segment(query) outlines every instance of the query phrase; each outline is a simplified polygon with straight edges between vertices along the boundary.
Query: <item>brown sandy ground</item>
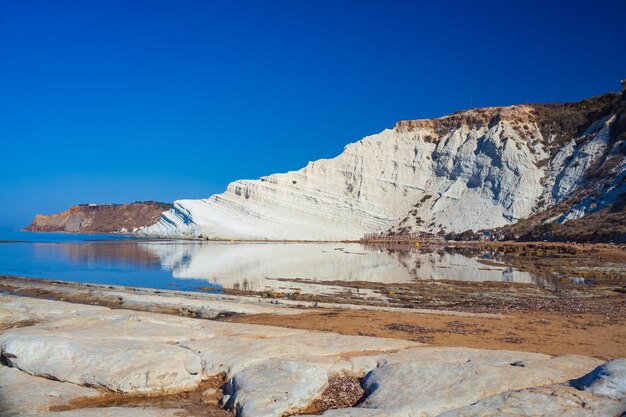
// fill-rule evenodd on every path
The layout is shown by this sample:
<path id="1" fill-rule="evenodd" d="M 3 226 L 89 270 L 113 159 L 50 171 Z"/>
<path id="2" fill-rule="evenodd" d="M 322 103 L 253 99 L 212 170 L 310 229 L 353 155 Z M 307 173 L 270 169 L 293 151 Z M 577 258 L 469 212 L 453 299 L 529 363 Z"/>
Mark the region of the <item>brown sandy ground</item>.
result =
<path id="1" fill-rule="evenodd" d="M 544 353 L 554 355 L 571 354 L 586 355 L 605 360 L 626 357 L 626 297 L 617 297 L 595 301 L 604 307 L 597 312 L 549 311 L 517 311 L 508 313 L 499 318 L 470 317 L 376 311 L 353 311 L 341 310 L 313 312 L 295 316 L 257 315 L 235 317 L 229 320 L 234 322 L 249 323 L 326 331 L 349 335 L 362 335 L 413 340 L 437 346 L 459 346 L 477 348 L 517 350 Z"/>

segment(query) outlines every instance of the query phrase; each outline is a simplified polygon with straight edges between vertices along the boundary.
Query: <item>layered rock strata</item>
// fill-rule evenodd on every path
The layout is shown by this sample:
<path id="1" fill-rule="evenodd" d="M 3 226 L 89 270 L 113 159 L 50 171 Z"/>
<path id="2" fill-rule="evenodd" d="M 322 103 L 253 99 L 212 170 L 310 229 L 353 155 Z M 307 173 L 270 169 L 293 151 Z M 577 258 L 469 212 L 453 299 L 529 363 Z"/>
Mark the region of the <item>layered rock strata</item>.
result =
<path id="1" fill-rule="evenodd" d="M 202 200 L 179 200 L 156 224 L 141 231 L 144 236 L 196 237 L 222 239 L 317 240 L 359 239 L 366 233 L 389 232 L 399 234 L 421 231 L 435 233 L 498 228 L 562 204 L 546 222 L 564 222 L 586 216 L 613 205 L 625 192 L 626 105 L 622 94 L 608 94 L 583 101 L 559 105 L 523 105 L 474 109 L 431 120 L 400 121 L 395 127 L 348 145 L 338 157 L 311 162 L 298 171 L 272 175 L 255 180 L 242 180 L 231 183 L 225 192 Z"/>
<path id="2" fill-rule="evenodd" d="M 127 204 L 109 204 L 105 205 L 85 204 L 74 206 L 63 212 L 51 215 L 37 215 L 31 224 L 26 227 L 25 231 L 52 232 L 90 233 L 135 233 L 147 226 L 154 224 L 164 212 L 171 208 L 171 204 L 148 201 L 150 202 L 138 202 Z"/>

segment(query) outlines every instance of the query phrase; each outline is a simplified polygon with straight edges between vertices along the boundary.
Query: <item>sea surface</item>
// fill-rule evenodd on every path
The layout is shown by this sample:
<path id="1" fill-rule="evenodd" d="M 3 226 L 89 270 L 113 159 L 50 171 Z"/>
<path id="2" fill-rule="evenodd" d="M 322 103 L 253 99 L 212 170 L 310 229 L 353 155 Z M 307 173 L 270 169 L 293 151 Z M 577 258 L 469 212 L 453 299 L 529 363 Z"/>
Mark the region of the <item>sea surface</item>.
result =
<path id="1" fill-rule="evenodd" d="M 43 233 L 0 231 L 0 274 L 93 283 L 155 288 L 199 291 L 229 289 L 313 293 L 345 291 L 345 285 L 333 285 L 333 281 L 367 281 L 387 283 L 404 283 L 416 280 L 444 280 L 517 282 L 551 286 L 550 278 L 518 270 L 497 260 L 493 253 L 486 251 L 471 256 L 442 248 L 432 249 L 410 246 L 383 247 L 341 243 L 274 243 L 218 242 L 140 239 L 130 235 Z"/>

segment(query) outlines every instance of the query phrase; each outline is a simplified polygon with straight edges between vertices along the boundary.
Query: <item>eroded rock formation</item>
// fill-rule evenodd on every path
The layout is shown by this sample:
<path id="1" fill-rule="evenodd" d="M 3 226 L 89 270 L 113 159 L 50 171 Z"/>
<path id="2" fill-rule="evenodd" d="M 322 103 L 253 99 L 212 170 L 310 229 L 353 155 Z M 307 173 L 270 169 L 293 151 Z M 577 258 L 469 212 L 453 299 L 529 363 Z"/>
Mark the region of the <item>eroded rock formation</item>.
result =
<path id="1" fill-rule="evenodd" d="M 474 109 L 431 120 L 400 121 L 395 127 L 348 145 L 336 158 L 311 162 L 301 170 L 250 180 L 234 181 L 224 193 L 202 200 L 179 200 L 156 224 L 141 231 L 146 236 L 200 237 L 225 239 L 320 240 L 358 239 L 366 233 L 452 232 L 497 228 L 555 208 L 554 213 L 543 221 L 561 223 L 586 216 L 612 206 L 624 198 L 626 169 L 626 105 L 623 94 L 612 93 L 579 102 L 560 105 L 523 105 Z"/>
<path id="2" fill-rule="evenodd" d="M 127 204 L 110 204 L 106 205 L 86 204 L 74 206 L 63 212 L 51 215 L 37 215 L 31 224 L 24 229 L 28 231 L 48 232 L 119 233 L 133 233 L 156 222 L 164 212 L 171 208 L 171 204 L 148 201 L 149 202 L 138 202 Z"/>
<path id="3" fill-rule="evenodd" d="M 160 416 L 187 415 L 184 410 L 173 408 L 130 408 L 105 402 L 113 393 L 118 398 L 163 396 L 201 389 L 203 382 L 218 377 L 223 383 L 219 403 L 239 417 L 274 417 L 294 415 L 304 412 L 325 393 L 330 380 L 339 377 L 359 378 L 366 394 L 359 404 L 325 412 L 329 416 L 383 416 L 410 417 L 502 415 L 606 416 L 619 415 L 626 411 L 625 392 L 626 365 L 622 359 L 608 363 L 582 356 L 552 356 L 536 353 L 458 348 L 432 347 L 409 341 L 358 336 L 344 336 L 332 333 L 223 322 L 6 295 L 0 295 L 0 322 L 5 328 L 0 333 L 0 407 L 3 416 L 45 415 L 52 417 L 87 415 L 122 416 Z M 104 409 L 81 408 L 100 404 Z"/>

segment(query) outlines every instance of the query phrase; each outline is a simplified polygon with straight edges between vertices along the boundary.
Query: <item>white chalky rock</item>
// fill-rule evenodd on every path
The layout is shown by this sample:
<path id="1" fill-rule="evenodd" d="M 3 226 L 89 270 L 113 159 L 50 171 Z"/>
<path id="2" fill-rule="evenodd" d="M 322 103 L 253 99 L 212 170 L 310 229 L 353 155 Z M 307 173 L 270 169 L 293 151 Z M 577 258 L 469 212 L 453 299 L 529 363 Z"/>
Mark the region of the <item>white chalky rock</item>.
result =
<path id="1" fill-rule="evenodd" d="M 0 346 L 3 356 L 8 360 L 9 364 L 33 375 L 39 375 L 81 385 L 102 387 L 115 392 L 154 395 L 179 392 L 195 388 L 201 379 L 202 368 L 200 358 L 188 350 L 179 347 L 162 344 L 158 345 L 138 341 L 104 339 L 100 340 L 75 338 L 71 336 L 32 331 L 28 334 L 15 336 L 4 334 L 0 335 Z"/>
<path id="2" fill-rule="evenodd" d="M 269 417 L 280 416 L 297 411 L 307 406 L 316 397 L 321 394 L 327 384 L 328 376 L 327 366 L 303 361 L 268 360 L 258 364 L 250 366 L 237 374 L 232 380 L 230 389 L 231 395 L 230 404 L 239 417 Z"/>
<path id="3" fill-rule="evenodd" d="M 547 355 L 521 352 L 480 350 L 464 348 L 416 348 L 390 355 L 380 362 L 379 366 L 368 374 L 364 380 L 363 387 L 369 394 L 360 406 L 364 409 L 384 410 L 385 414 L 380 415 L 432 417 L 449 410 L 467 406 L 484 398 L 506 391 L 563 382 L 598 364 L 597 360 L 584 357 L 551 357 Z M 375 416 L 377 412 L 365 411 L 355 408 L 334 415 Z"/>
<path id="4" fill-rule="evenodd" d="M 18 319 L 51 320 L 57 317 L 75 317 L 100 311 L 100 307 L 77 304 L 24 297 L 6 296 L 0 294 L 0 303 L 2 306 L 0 311 L 2 315 L 8 321 L 14 321 Z"/>
<path id="5" fill-rule="evenodd" d="M 279 339 L 273 338 L 258 338 L 246 336 L 237 336 L 217 337 L 207 341 L 201 340 L 180 344 L 201 356 L 205 371 L 209 376 L 224 372 L 230 377 L 252 365 L 275 358 L 299 358 L 304 361 L 333 359 L 335 366 L 334 371 L 339 372 L 346 371 L 357 374 L 376 365 L 376 356 L 368 355 L 368 351 L 380 353 L 403 349 L 419 345 L 413 342 L 398 340 L 388 340 L 381 346 L 380 339 L 355 336 L 345 336 L 337 337 L 337 334 L 286 329 L 285 335 Z M 365 364 L 341 360 L 350 356 L 359 357 Z"/>
<path id="6" fill-rule="evenodd" d="M 577 389 L 586 391 L 595 395 L 615 399 L 626 399 L 626 359 L 618 359 L 606 363 L 598 367 L 588 374 L 578 379 L 571 381 L 570 384 Z"/>
<path id="7" fill-rule="evenodd" d="M 438 417 L 541 417 L 606 417 L 619 416 L 626 411 L 626 402 L 621 402 L 601 397 L 595 397 L 589 393 L 578 391 L 573 388 L 560 385 L 546 387 L 530 388 L 518 391 L 508 392 L 484 399 L 472 405 L 442 414 Z"/>
<path id="8" fill-rule="evenodd" d="M 7 308 L 0 306 L 0 331 L 13 327 L 15 327 L 22 323 L 33 320 L 33 316 L 25 312 L 11 310 Z"/>
<path id="9" fill-rule="evenodd" d="M 67 407 L 75 400 L 79 399 L 96 400 L 103 395 L 98 390 L 69 383 L 54 381 L 44 378 L 33 376 L 14 368 L 0 365 L 0 415 L 4 417 L 13 417 L 33 415 L 49 411 L 50 407 Z"/>
<path id="10" fill-rule="evenodd" d="M 211 294 L 142 288 L 129 291 L 119 286 L 115 286 L 66 282 L 52 282 L 45 280 L 28 280 L 4 277 L 1 283 L 16 292 L 45 291 L 53 293 L 55 297 L 67 296 L 113 303 L 119 308 L 143 311 L 180 313 L 199 318 L 215 318 L 221 314 L 265 314 L 290 315 L 301 314 L 303 310 L 286 307 L 282 302 L 279 306 L 272 305 L 266 300 L 258 301 L 257 297 L 231 296 L 223 294 Z M 32 307 L 32 311 L 19 302 L 11 301 L 6 307 L 0 306 L 0 329 L 12 327 L 20 322 L 41 319 L 49 319 L 75 310 L 75 304 L 42 300 L 40 304 Z M 58 303 L 65 308 L 60 309 Z"/>
<path id="11" fill-rule="evenodd" d="M 22 371 L 32 375 L 26 378 L 44 377 L 66 382 L 51 382 L 71 393 L 50 399 L 51 405 L 73 398 L 73 387 L 86 390 L 87 395 L 95 395 L 93 390 L 78 385 L 97 387 L 133 395 L 157 395 L 197 389 L 201 380 L 225 372 L 230 404 L 240 416 L 279 417 L 302 411 L 324 391 L 330 377 L 336 374 L 358 376 L 368 373 L 363 383 L 368 395 L 359 407 L 327 412 L 326 415 L 375 417 L 380 416 L 411 417 L 429 417 L 470 406 L 490 397 L 497 403 L 496 396 L 509 392 L 563 383 L 589 373 L 602 362 L 590 358 L 571 356 L 555 357 L 533 353 L 457 348 L 434 348 L 407 341 L 366 337 L 351 337 L 332 333 L 212 321 L 144 312 L 121 310 L 75 304 L 73 310 L 65 303 L 0 295 L 0 301 L 5 309 L 26 313 L 38 320 L 33 326 L 14 328 L 0 332 L 0 351 L 4 361 L 23 377 Z M 590 391 L 580 391 L 603 411 L 615 401 L 597 395 L 619 396 L 622 391 L 623 362 L 615 361 L 583 381 Z M 542 392 L 529 391 L 526 395 L 541 401 Z M 110 416 L 124 415 L 122 411 L 105 408 L 103 412 L 119 413 Z M 90 409 L 83 414 L 66 414 L 87 416 L 97 412 Z M 46 314 L 44 306 L 50 306 L 53 315 Z M 597 398 L 605 398 L 607 403 L 597 402 Z M 170 411 L 145 410 L 149 413 Z M 8 392 L 2 387 L 0 397 Z M 506 405 L 515 409 L 513 402 Z"/>
<path id="12" fill-rule="evenodd" d="M 46 306 L 68 312 L 56 314 L 52 321 L 45 321 L 43 315 L 32 315 L 41 321 L 32 326 L 7 330 L 0 334 L 0 347 L 2 354 L 9 364 L 31 374 L 86 385 L 100 386 L 109 390 L 136 395 L 156 395 L 194 389 L 201 380 L 224 372 L 244 389 L 234 389 L 233 393 L 243 409 L 256 410 L 262 402 L 257 395 L 264 390 L 244 381 L 259 380 L 270 373 L 263 371 L 272 360 L 287 363 L 284 378 L 291 381 L 297 377 L 297 373 L 288 374 L 294 366 L 317 369 L 321 374 L 314 373 L 299 389 L 283 393 L 284 387 L 278 384 L 265 386 L 264 398 L 278 388 L 281 400 L 274 406 L 290 411 L 296 411 L 310 402 L 327 382 L 329 372 L 346 372 L 361 375 L 376 365 L 376 355 L 420 345 L 409 341 L 344 336 L 330 333 L 254 325 L 236 324 L 186 318 L 177 316 L 77 305 L 70 310 L 67 303 L 0 295 L 0 301 L 33 311 L 44 311 Z M 252 411 L 247 415 L 255 415 L 256 411 Z"/>
<path id="13" fill-rule="evenodd" d="M 582 184 L 588 169 L 609 155 L 610 127 L 617 117 L 612 115 L 598 121 L 580 138 L 574 138 L 552 157 L 545 146 L 554 139 L 543 137 L 532 106 L 475 109 L 435 119 L 400 122 L 396 126 L 346 146 L 336 158 L 318 160 L 297 171 L 271 175 L 257 180 L 240 180 L 229 184 L 225 192 L 202 200 L 180 200 L 155 224 L 140 231 L 143 236 L 199 237 L 230 239 L 311 240 L 359 239 L 365 233 L 384 231 L 390 228 L 436 232 L 442 229 L 455 232 L 493 228 L 514 222 L 550 205 L 568 198 Z M 602 190 L 598 198 L 567 214 L 567 218 L 575 218 L 606 205 L 623 190 L 620 176 L 626 169 L 624 163 L 609 169 L 618 180 Z M 611 155 L 625 161 L 617 148 Z"/>

